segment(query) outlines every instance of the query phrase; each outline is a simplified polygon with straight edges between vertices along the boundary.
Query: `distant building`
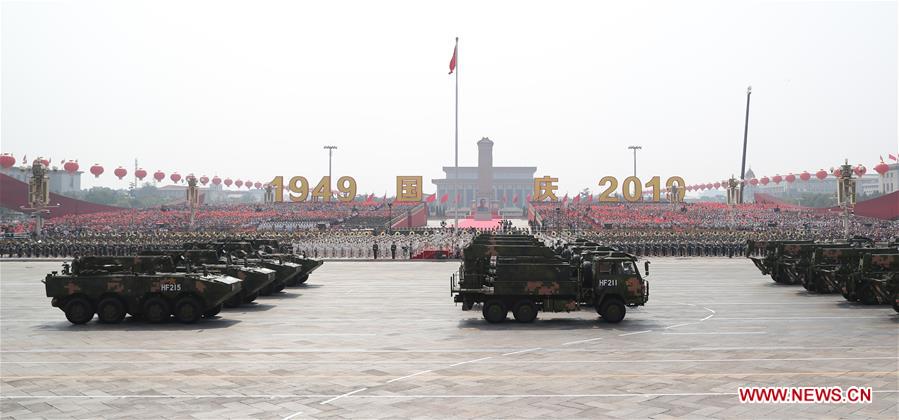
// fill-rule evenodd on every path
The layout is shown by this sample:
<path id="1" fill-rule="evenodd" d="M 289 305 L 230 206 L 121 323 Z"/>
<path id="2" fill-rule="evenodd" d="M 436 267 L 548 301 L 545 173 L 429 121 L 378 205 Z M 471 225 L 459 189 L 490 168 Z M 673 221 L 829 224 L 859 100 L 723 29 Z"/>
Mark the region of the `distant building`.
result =
<path id="1" fill-rule="evenodd" d="M 53 166 L 52 168 L 48 170 L 49 180 L 49 188 L 51 193 L 66 195 L 73 192 L 77 192 L 81 190 L 81 176 L 84 171 L 77 171 L 72 174 Z M 3 170 L 3 173 L 17 180 L 27 183 L 29 182 L 32 174 L 31 164 L 26 167 L 16 166 Z"/>
<path id="2" fill-rule="evenodd" d="M 491 201 L 488 206 L 501 214 L 512 216 L 521 216 L 527 204 L 527 197 L 533 192 L 536 167 L 493 167 L 492 162 L 492 151 L 493 141 L 485 137 L 478 142 L 479 154 L 479 166 L 460 166 L 457 173 L 455 167 L 442 167 L 445 178 L 431 180 L 437 187 L 437 200 L 434 204 L 449 216 L 458 208 L 460 216 L 467 215 L 474 209 L 479 196 L 479 190 L 490 189 L 489 193 L 481 192 L 482 198 L 486 197 Z M 439 203 L 444 196 L 448 197 L 446 203 Z M 457 195 L 460 199 L 458 206 L 455 199 Z"/>
<path id="3" fill-rule="evenodd" d="M 899 163 L 888 165 L 889 169 L 880 179 L 880 189 L 883 194 L 888 194 L 899 190 Z"/>

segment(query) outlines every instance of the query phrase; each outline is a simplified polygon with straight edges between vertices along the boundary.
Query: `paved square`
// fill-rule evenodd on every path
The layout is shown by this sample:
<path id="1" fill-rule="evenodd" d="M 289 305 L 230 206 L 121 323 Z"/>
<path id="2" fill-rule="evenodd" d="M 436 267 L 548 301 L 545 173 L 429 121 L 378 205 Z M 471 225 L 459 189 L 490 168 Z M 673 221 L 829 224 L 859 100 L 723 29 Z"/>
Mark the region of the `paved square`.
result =
<path id="1" fill-rule="evenodd" d="M 652 259 L 651 294 L 647 306 L 630 310 L 625 321 L 617 325 L 604 324 L 593 311 L 541 315 L 534 324 L 487 325 L 478 311 L 463 312 L 449 298 L 449 278 L 458 262 L 328 262 L 313 274 L 307 287 L 289 289 L 278 297 L 261 298 L 255 305 L 223 311 L 217 319 L 193 325 L 150 325 L 128 320 L 120 325 L 70 325 L 59 310 L 50 306 L 40 281 L 48 271 L 60 269 L 57 262 L 0 262 L 0 409 L 4 418 L 148 418 L 242 418 L 371 417 L 638 418 L 650 417 L 777 418 L 864 417 L 896 419 L 899 384 L 899 316 L 890 308 L 849 304 L 837 295 L 809 295 L 800 286 L 781 286 L 760 275 L 747 259 Z M 872 386 L 875 392 L 872 404 L 739 404 L 736 393 L 739 386 Z"/>

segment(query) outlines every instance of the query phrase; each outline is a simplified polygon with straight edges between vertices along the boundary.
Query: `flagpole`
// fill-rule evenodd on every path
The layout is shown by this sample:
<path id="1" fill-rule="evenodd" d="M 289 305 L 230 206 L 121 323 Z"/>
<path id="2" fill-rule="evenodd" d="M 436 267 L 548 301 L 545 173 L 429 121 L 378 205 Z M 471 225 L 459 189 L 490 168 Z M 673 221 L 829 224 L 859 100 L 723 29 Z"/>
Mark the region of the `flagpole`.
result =
<path id="1" fill-rule="evenodd" d="M 459 92 L 459 72 L 458 37 L 456 37 L 455 54 L 455 70 L 454 68 L 455 76 L 455 170 L 454 193 L 456 202 L 454 214 L 454 234 L 458 229 L 458 206 L 459 202 L 458 191 L 458 113 L 458 106 L 459 102 L 458 98 Z"/>

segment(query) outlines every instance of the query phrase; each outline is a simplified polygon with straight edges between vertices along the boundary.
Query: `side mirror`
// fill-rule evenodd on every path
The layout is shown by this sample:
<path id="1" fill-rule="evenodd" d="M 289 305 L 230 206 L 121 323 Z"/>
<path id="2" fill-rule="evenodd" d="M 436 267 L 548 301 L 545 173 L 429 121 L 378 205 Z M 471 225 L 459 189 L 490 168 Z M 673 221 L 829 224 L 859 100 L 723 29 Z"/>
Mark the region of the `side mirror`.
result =
<path id="1" fill-rule="evenodd" d="M 649 277 L 649 270 L 650 262 L 648 261 L 647 260 L 644 264 L 644 266 L 645 276 Z"/>

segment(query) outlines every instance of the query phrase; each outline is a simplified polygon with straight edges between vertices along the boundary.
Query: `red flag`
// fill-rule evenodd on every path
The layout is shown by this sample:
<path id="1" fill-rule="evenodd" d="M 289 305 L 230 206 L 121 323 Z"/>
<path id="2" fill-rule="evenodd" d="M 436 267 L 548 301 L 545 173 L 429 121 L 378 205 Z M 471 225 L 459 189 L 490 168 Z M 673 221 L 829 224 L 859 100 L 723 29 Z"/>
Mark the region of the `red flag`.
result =
<path id="1" fill-rule="evenodd" d="M 427 203 L 431 203 L 435 201 L 436 201 L 436 192 L 435 194 L 429 195 L 426 200 Z"/>
<path id="2" fill-rule="evenodd" d="M 563 199 L 562 202 L 563 204 L 567 203 L 569 198 L 568 195 L 569 194 L 566 194 Z"/>
<path id="3" fill-rule="evenodd" d="M 516 193 L 513 198 L 513 202 L 514 204 L 518 204 L 520 199 L 520 195 L 517 193 Z"/>
<path id="4" fill-rule="evenodd" d="M 446 203 L 448 200 L 448 193 L 446 193 L 441 197 L 440 202 L 441 204 Z"/>
<path id="5" fill-rule="evenodd" d="M 576 204 L 580 202 L 580 195 L 576 195 L 572 201 L 573 204 Z"/>
<path id="6" fill-rule="evenodd" d="M 587 197 L 587 202 L 591 202 L 592 204 L 593 198 L 592 194 L 588 194 Z"/>
<path id="7" fill-rule="evenodd" d="M 453 74 L 454 71 L 456 67 L 457 57 L 457 47 L 458 46 L 454 47 L 454 51 L 450 62 L 449 65 L 449 70 L 450 68 L 449 74 Z M 456 40 L 457 44 L 458 42 L 458 37 Z"/>
<path id="8" fill-rule="evenodd" d="M 889 159 L 896 161 L 899 161 L 899 158 L 898 158 L 892 154 L 889 154 Z"/>

